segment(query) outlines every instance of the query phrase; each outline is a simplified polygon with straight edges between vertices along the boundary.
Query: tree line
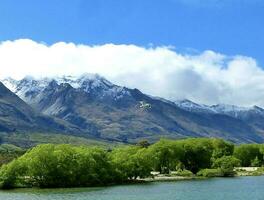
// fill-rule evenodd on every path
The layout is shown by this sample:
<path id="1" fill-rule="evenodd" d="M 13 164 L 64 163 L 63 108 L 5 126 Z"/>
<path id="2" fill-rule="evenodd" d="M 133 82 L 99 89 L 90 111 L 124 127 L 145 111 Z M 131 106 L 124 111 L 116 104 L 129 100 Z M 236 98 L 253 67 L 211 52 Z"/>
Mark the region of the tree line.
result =
<path id="1" fill-rule="evenodd" d="M 36 146 L 21 156 L 6 164 L 2 165 L 0 172 L 0 184 L 1 188 L 27 187 L 69 187 L 92 186 L 115 184 L 119 184 L 140 178 L 151 177 L 151 171 L 157 171 L 163 174 L 169 174 L 173 171 L 179 174 L 195 174 L 199 176 L 230 176 L 234 175 L 234 167 L 241 166 L 245 167 L 252 166 L 260 166 L 264 165 L 264 145 L 260 144 L 245 144 L 237 146 L 229 142 L 219 139 L 198 138 L 196 139 L 172 140 L 162 139 L 158 142 L 150 145 L 145 140 L 136 145 L 131 145 L 122 147 L 118 147 L 111 150 L 107 150 L 99 147 L 77 146 L 62 144 L 63 145 L 45 144 Z"/>

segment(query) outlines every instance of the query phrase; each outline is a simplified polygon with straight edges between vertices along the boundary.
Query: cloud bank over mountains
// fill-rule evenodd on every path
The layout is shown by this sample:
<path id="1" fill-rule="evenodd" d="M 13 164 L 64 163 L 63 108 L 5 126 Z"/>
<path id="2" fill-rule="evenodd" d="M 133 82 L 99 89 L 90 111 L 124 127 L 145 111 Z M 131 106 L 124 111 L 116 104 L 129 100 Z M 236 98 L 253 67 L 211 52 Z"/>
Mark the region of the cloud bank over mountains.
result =
<path id="1" fill-rule="evenodd" d="M 228 56 L 212 51 L 205 51 L 199 54 L 192 55 L 178 53 L 172 47 L 142 47 L 134 45 L 121 45 L 109 44 L 93 46 L 61 42 L 56 43 L 52 45 L 48 45 L 27 39 L 22 39 L 13 41 L 5 41 L 0 44 L 0 78 L 9 77 L 20 79 L 27 75 L 38 77 L 69 75 L 79 75 L 83 73 L 97 73 L 105 77 L 114 83 L 133 88 L 137 88 L 150 95 L 163 97 L 171 100 L 182 99 L 186 98 L 199 103 L 212 104 L 222 103 L 249 106 L 255 105 L 264 106 L 264 69 L 260 67 L 254 58 L 242 56 Z"/>

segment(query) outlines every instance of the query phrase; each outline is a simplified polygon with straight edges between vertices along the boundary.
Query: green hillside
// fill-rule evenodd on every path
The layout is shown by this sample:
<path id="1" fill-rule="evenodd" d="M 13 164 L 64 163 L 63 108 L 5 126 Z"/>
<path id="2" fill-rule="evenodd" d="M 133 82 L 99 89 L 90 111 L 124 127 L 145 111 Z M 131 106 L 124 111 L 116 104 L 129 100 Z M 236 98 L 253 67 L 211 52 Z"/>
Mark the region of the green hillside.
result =
<path id="1" fill-rule="evenodd" d="M 55 144 L 67 144 L 78 145 L 99 146 L 109 148 L 116 146 L 122 145 L 122 143 L 106 141 L 105 140 L 95 139 L 91 138 L 91 139 L 81 137 L 66 135 L 61 134 L 41 133 L 0 133 L 0 136 L 2 140 L 2 143 L 11 144 L 24 148 L 29 148 L 37 145 L 40 144 L 50 143 Z"/>

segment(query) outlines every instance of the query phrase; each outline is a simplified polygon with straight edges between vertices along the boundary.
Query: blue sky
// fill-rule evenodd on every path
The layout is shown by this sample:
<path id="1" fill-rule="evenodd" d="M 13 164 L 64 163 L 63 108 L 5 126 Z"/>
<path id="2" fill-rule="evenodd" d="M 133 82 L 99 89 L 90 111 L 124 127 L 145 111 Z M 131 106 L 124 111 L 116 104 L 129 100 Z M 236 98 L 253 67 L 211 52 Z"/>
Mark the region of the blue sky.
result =
<path id="1" fill-rule="evenodd" d="M 77 76 L 83 73 L 98 73 L 114 83 L 132 88 L 137 88 L 148 94 L 173 100 L 186 98 L 199 103 L 214 104 L 221 103 L 248 106 L 256 105 L 264 107 L 264 59 L 263 55 L 264 37 L 264 0 L 92 0 L 0 0 L 0 54 L 0 79 L 10 76 L 16 79 L 20 79 L 27 75 L 38 77 L 48 76 L 73 75 Z"/>
<path id="2" fill-rule="evenodd" d="M 61 41 L 88 44 L 88 45 L 109 43 L 120 44 L 133 44 L 143 46 L 155 45 L 153 46 L 170 45 L 175 46 L 178 51 L 182 52 L 203 51 L 208 49 L 228 55 L 242 55 L 254 57 L 262 66 L 264 63 L 263 51 L 264 41 L 264 28 L 263 24 L 264 16 L 264 1 L 258 0 L 142 0 L 44 0 L 0 0 L 0 41 L 28 38 L 39 42 L 41 41 L 50 44 Z"/>

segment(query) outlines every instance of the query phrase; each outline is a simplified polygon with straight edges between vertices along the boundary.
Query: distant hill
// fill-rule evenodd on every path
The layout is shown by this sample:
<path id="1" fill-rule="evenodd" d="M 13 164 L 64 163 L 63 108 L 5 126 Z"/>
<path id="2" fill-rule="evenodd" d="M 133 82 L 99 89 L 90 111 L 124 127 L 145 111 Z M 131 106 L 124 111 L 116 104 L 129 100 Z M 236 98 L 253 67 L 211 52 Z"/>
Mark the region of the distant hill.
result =
<path id="1" fill-rule="evenodd" d="M 237 143 L 244 142 L 264 142 L 263 109 L 258 107 L 250 109 L 233 106 L 223 105 L 210 106 L 200 105 L 187 100 L 180 102 L 173 102 L 159 98 L 149 96 L 136 89 L 131 89 L 113 84 L 101 76 L 92 74 L 85 74 L 79 77 L 75 77 L 67 76 L 52 78 L 35 79 L 30 76 L 18 81 L 9 78 L 2 81 L 6 86 L 33 108 L 32 109 L 20 100 L 27 109 L 19 114 L 28 113 L 28 116 L 37 116 L 34 112 L 41 113 L 46 116 L 50 116 L 51 123 L 46 123 L 44 126 L 40 123 L 36 123 L 35 129 L 47 129 L 59 131 L 61 123 L 65 125 L 62 132 L 66 132 L 84 137 L 89 137 L 98 138 L 111 141 L 130 142 L 135 142 L 142 139 L 147 139 L 150 141 L 154 141 L 162 137 L 176 138 L 193 137 L 220 137 Z M 32 129 L 30 126 L 25 126 L 23 130 Z M 60 123 L 54 122 L 54 119 L 61 119 Z M 6 127 L 6 123 L 2 123 L 3 127 Z M 39 122 L 34 117 L 34 121 Z"/>

